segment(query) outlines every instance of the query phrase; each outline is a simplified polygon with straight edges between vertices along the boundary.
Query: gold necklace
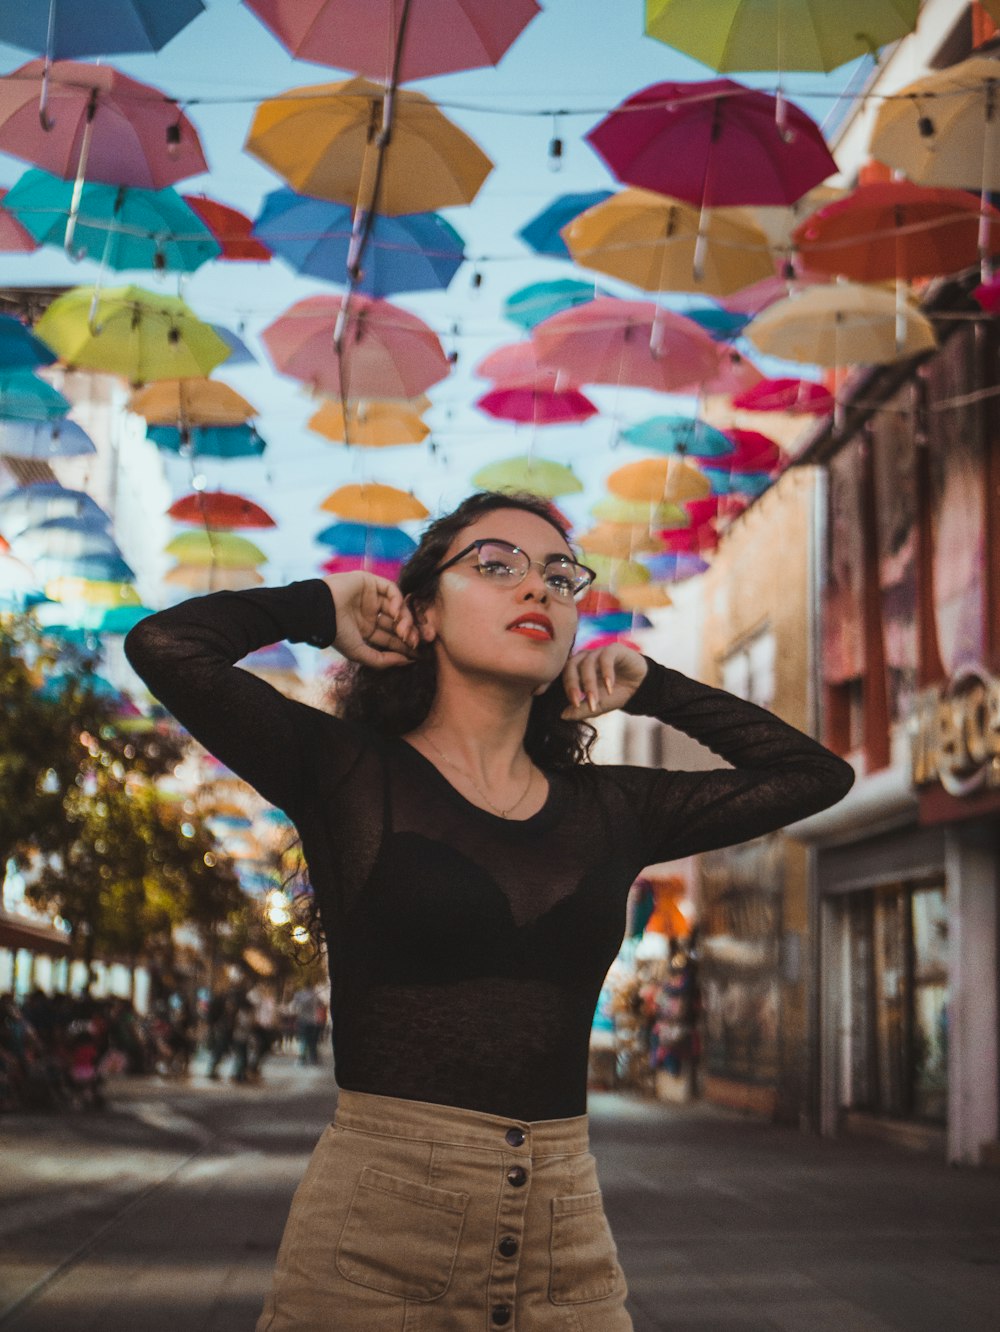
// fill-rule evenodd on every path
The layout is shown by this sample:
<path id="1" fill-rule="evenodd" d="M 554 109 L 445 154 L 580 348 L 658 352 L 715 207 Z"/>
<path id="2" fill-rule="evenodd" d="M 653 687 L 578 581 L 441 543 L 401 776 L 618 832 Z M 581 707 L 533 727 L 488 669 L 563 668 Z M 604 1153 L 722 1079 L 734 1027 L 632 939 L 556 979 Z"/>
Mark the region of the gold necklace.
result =
<path id="1" fill-rule="evenodd" d="M 463 775 L 486 802 L 500 817 L 507 818 L 525 799 L 532 784 L 534 775 L 534 769 L 533 765 L 529 767 L 528 781 L 517 800 L 505 809 L 498 807 L 467 771 L 447 756 L 436 744 L 426 731 L 423 736 L 437 754 L 450 766 Z"/>

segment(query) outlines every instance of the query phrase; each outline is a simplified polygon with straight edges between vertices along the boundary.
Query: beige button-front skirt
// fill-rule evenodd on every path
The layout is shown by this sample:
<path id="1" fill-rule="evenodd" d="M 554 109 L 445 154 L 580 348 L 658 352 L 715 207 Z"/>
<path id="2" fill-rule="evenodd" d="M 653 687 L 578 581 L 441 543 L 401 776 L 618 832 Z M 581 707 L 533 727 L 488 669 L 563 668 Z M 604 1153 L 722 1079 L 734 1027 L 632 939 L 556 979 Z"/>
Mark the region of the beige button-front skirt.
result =
<path id="1" fill-rule="evenodd" d="M 324 1132 L 294 1198 L 257 1332 L 495 1332 L 631 1332 L 632 1324 L 624 1305 L 627 1288 L 604 1212 L 584 1117 L 523 1123 L 461 1108 L 341 1091 L 334 1121 Z"/>

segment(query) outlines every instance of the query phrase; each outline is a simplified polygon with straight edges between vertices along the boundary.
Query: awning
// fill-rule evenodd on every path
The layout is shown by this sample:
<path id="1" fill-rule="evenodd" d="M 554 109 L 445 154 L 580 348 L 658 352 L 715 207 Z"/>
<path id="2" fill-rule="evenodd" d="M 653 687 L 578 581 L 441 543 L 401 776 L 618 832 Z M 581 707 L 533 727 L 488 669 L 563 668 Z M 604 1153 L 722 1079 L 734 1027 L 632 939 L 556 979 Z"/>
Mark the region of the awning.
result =
<path id="1" fill-rule="evenodd" d="M 5 911 L 0 911 L 0 947 L 15 951 L 21 949 L 53 957 L 68 957 L 72 948 L 70 936 L 52 926 L 36 923 Z"/>

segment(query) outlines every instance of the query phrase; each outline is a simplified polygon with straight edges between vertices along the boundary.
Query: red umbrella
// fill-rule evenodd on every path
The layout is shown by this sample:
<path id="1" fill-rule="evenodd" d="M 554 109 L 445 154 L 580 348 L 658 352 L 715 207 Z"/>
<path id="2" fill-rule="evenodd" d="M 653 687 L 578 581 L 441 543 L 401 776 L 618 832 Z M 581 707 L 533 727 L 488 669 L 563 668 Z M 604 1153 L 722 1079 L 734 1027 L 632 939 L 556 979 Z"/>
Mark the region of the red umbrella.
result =
<path id="1" fill-rule="evenodd" d="M 399 578 L 403 561 L 368 557 L 361 555 L 336 555 L 325 561 L 320 567 L 324 573 L 338 573 L 362 570 L 394 582 Z"/>
<path id="2" fill-rule="evenodd" d="M 396 77 L 398 82 L 495 64 L 541 7 L 533 0 L 431 0 L 415 3 L 387 0 L 243 0 L 247 6 L 297 58 L 358 72 L 388 83 L 393 76 L 393 58 L 403 32 L 401 59 Z"/>
<path id="3" fill-rule="evenodd" d="M 719 469 L 731 472 L 756 472 L 771 471 L 783 462 L 784 456 L 780 446 L 773 440 L 758 432 L 740 429 L 730 429 L 725 432 L 736 447 L 736 452 L 719 460 Z"/>
<path id="4" fill-rule="evenodd" d="M 562 424 L 584 421 L 597 414 L 598 408 L 578 389 L 557 390 L 543 385 L 501 383 L 478 399 L 475 405 L 488 414 L 498 419 L 538 425 Z"/>
<path id="5" fill-rule="evenodd" d="M 733 397 L 732 405 L 735 409 L 747 411 L 824 415 L 834 410 L 834 398 L 823 384 L 799 378 L 783 377 L 763 380 L 748 390 Z"/>
<path id="6" fill-rule="evenodd" d="M 704 330 L 692 321 L 649 302 L 599 297 L 589 303 L 559 312 L 535 326 L 532 336 L 540 362 L 566 371 L 574 383 L 599 383 L 639 387 L 671 392 L 710 377 L 719 365 L 719 348 Z"/>
<path id="7" fill-rule="evenodd" d="M 655 84 L 630 96 L 584 137 L 623 183 L 664 193 L 703 208 L 730 205 L 790 205 L 838 170 L 818 126 L 797 106 L 779 103 L 775 97 L 725 78 L 700 82 Z"/>
<path id="8" fill-rule="evenodd" d="M 276 526 L 275 521 L 262 507 L 241 495 L 220 491 L 197 491 L 176 500 L 167 511 L 168 516 L 178 521 L 193 523 L 212 529 L 271 528 Z"/>
<path id="9" fill-rule="evenodd" d="M 710 520 L 688 528 L 666 529 L 658 534 L 666 551 L 672 553 L 699 554 L 704 551 L 716 549 L 719 539 L 719 534 L 712 521 Z M 704 503 L 708 501 L 694 501 L 694 503 Z"/>
<path id="10" fill-rule="evenodd" d="M 261 241 L 252 235 L 253 220 L 238 210 L 202 194 L 181 196 L 188 205 L 206 225 L 222 249 L 219 260 L 240 261 L 269 261 L 272 256 L 271 250 Z"/>
<path id="11" fill-rule="evenodd" d="M 624 609 L 619 598 L 608 590 L 591 587 L 584 596 L 577 604 L 578 612 L 581 616 L 598 616 Z"/>
<path id="12" fill-rule="evenodd" d="M 39 244 L 17 219 L 14 215 L 3 208 L 2 201 L 8 193 L 7 188 L 0 188 L 0 253 L 29 253 L 39 248 Z"/>

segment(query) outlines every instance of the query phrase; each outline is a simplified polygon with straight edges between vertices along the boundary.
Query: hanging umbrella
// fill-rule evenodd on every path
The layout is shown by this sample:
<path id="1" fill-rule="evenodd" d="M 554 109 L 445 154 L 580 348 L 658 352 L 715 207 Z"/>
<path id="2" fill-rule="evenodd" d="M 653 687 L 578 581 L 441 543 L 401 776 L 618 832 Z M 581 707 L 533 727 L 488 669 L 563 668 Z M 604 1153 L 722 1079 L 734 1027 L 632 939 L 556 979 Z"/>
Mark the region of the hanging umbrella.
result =
<path id="1" fill-rule="evenodd" d="M 657 503 L 663 500 L 679 503 L 691 499 L 701 498 L 709 493 L 711 487 L 700 469 L 675 456 L 648 459 L 620 467 L 608 477 L 606 483 L 611 492 L 629 500 Z"/>
<path id="2" fill-rule="evenodd" d="M 89 0 L 21 0 L 17 5 L 6 8 L 0 21 L 0 41 L 25 50 L 46 53 L 50 59 L 84 56 L 105 56 L 128 53 L 157 52 L 205 9 L 201 0 L 172 0 L 168 6 L 161 0 L 105 0 L 97 7 Z"/>
<path id="3" fill-rule="evenodd" d="M 340 517 L 369 525 L 393 525 L 401 522 L 429 517 L 429 510 L 410 493 L 380 483 L 362 483 L 342 486 L 326 497 L 320 506 L 322 510 L 336 514 Z"/>
<path id="4" fill-rule="evenodd" d="M 138 623 L 154 612 L 151 608 L 140 604 L 136 606 L 120 606 L 102 609 L 95 617 L 92 626 L 95 631 L 102 634 L 125 635 Z"/>
<path id="5" fill-rule="evenodd" d="M 604 648 L 619 644 L 635 651 L 641 651 L 640 645 L 623 633 L 619 632 L 606 632 L 597 634 L 583 642 L 581 650 L 599 651 Z"/>
<path id="6" fill-rule="evenodd" d="M 259 649 L 249 654 L 238 663 L 243 669 L 272 674 L 298 674 L 298 663 L 296 657 L 286 643 L 275 643 Z M 251 820 L 246 820 L 246 826 L 252 826 Z"/>
<path id="7" fill-rule="evenodd" d="M 13 488 L 0 495 L 0 527 L 9 539 L 26 527 L 50 518 L 90 516 L 109 522 L 108 516 L 86 492 L 63 487 L 59 482 L 39 482 Z"/>
<path id="8" fill-rule="evenodd" d="M 706 397 L 716 395 L 730 396 L 735 393 L 745 391 L 761 381 L 763 375 L 751 361 L 733 348 L 722 349 L 717 367 L 712 374 L 688 386 L 689 391 L 697 392 Z"/>
<path id="9" fill-rule="evenodd" d="M 660 415 L 622 431 L 621 438 L 634 446 L 652 449 L 662 453 L 688 455 L 699 458 L 714 457 L 730 454 L 735 450 L 732 442 L 720 431 L 701 420 L 677 415 Z"/>
<path id="10" fill-rule="evenodd" d="M 329 525 L 316 535 L 314 541 L 328 546 L 341 555 L 365 555 L 379 559 L 403 560 L 416 549 L 416 542 L 399 528 L 393 526 L 367 525 L 360 523 L 343 521 Z"/>
<path id="11" fill-rule="evenodd" d="M 96 446 L 83 429 L 70 419 L 65 417 L 47 421 L 8 420 L 0 423 L 0 454 L 12 457 L 44 461 L 52 458 L 85 456 L 96 453 Z"/>
<path id="12" fill-rule="evenodd" d="M 718 364 L 719 350 L 705 332 L 683 317 L 648 302 L 599 298 L 586 305 L 564 311 L 540 323 L 531 335 L 540 362 L 565 371 L 574 383 L 602 383 L 672 391 L 711 374 Z"/>
<path id="13" fill-rule="evenodd" d="M 164 576 L 163 582 L 172 587 L 182 587 L 194 593 L 204 593 L 223 590 L 231 591 L 242 590 L 262 585 L 265 581 L 262 575 L 252 568 L 231 568 L 201 566 L 179 562 L 170 568 Z"/>
<path id="14" fill-rule="evenodd" d="M 597 616 L 623 609 L 620 598 L 605 589 L 599 589 L 592 585 L 576 604 L 580 616 Z"/>
<path id="15" fill-rule="evenodd" d="M 216 324 L 208 325 L 223 341 L 229 349 L 229 355 L 226 359 L 227 369 L 238 365 L 257 364 L 257 359 L 240 336 L 225 326 Z"/>
<path id="16" fill-rule="evenodd" d="M 543 366 L 539 361 L 535 344 L 530 341 L 502 345 L 485 356 L 476 366 L 474 372 L 477 376 L 508 386 L 517 384 L 558 386 L 562 388 L 571 386 L 569 376 L 555 368 Z"/>
<path id="17" fill-rule="evenodd" d="M 687 501 L 684 507 L 692 524 L 699 527 L 718 518 L 730 520 L 742 513 L 746 506 L 742 500 L 714 494 L 697 500 Z"/>
<path id="18" fill-rule="evenodd" d="M 706 571 L 711 565 L 699 555 L 681 552 L 668 553 L 647 557 L 646 563 L 653 577 L 660 581 L 669 582 L 679 582 Z"/>
<path id="19" fill-rule="evenodd" d="M 981 283 L 972 291 L 972 296 L 984 311 L 989 314 L 995 314 L 1000 313 L 1000 278 L 995 277 L 987 281 Z"/>
<path id="20" fill-rule="evenodd" d="M 115 539 L 107 529 L 94 526 L 86 520 L 50 520 L 27 527 L 11 539 L 11 550 L 15 555 L 30 562 L 44 557 L 72 560 L 83 556 L 96 555 L 120 556 L 121 552 Z"/>
<path id="21" fill-rule="evenodd" d="M 134 587 L 129 582 L 109 581 L 71 576 L 60 576 L 46 582 L 45 591 L 49 599 L 73 604 L 82 603 L 95 607 L 110 608 L 142 605 L 141 601 Z"/>
<path id="22" fill-rule="evenodd" d="M 506 459 L 490 464 L 476 472 L 472 478 L 472 484 L 484 490 L 525 491 L 549 499 L 564 495 L 582 492 L 584 486 L 569 466 L 532 456 L 525 456 Z"/>
<path id="23" fill-rule="evenodd" d="M 765 492 L 774 483 L 774 476 L 769 472 L 734 472 L 712 469 L 705 467 L 705 475 L 714 494 L 723 495 L 743 495 L 754 498 Z"/>
<path id="24" fill-rule="evenodd" d="M 503 302 L 503 314 L 510 321 L 526 329 L 531 329 L 541 321 L 562 310 L 589 302 L 599 295 L 607 297 L 611 294 L 595 288 L 594 284 L 570 279 L 561 279 L 530 284 L 513 293 Z"/>
<path id="25" fill-rule="evenodd" d="M 0 253 L 30 253 L 39 248 L 38 243 L 16 218 L 3 207 L 3 202 L 9 190 L 0 187 Z"/>
<path id="26" fill-rule="evenodd" d="M 827 283 L 830 279 L 825 274 L 807 273 L 796 270 L 792 276 L 774 276 L 752 284 L 729 296 L 722 299 L 721 303 L 729 311 L 753 317 L 776 302 L 810 286 Z"/>
<path id="27" fill-rule="evenodd" d="M 748 325 L 747 336 L 761 352 L 788 360 L 829 367 L 857 364 L 887 364 L 932 350 L 937 343 L 929 320 L 908 304 L 901 307 L 892 293 L 859 284 L 837 283 L 830 286 L 812 288 L 769 307 Z"/>
<path id="28" fill-rule="evenodd" d="M 574 218 L 565 228 L 564 237 L 572 258 L 581 266 L 614 276 L 648 291 L 688 291 L 723 296 L 773 273 L 773 263 L 767 237 L 746 213 L 733 209 L 714 209 L 704 213 L 686 203 L 646 189 L 626 189 Z"/>
<path id="29" fill-rule="evenodd" d="M 0 315 L 0 371 L 20 369 L 34 369 L 40 366 L 52 364 L 56 358 L 49 348 L 35 336 L 18 319 L 8 315 Z"/>
<path id="30" fill-rule="evenodd" d="M 128 402 L 128 409 L 143 418 L 151 425 L 210 426 L 235 426 L 244 424 L 256 414 L 256 408 L 227 384 L 206 378 L 164 379 L 133 393 Z"/>
<path id="31" fill-rule="evenodd" d="M 653 627 L 652 622 L 644 615 L 623 610 L 594 617 L 588 617 L 586 627 L 599 634 L 617 634 L 636 631 Z"/>
<path id="32" fill-rule="evenodd" d="M 784 456 L 780 447 L 775 441 L 757 431 L 734 428 L 726 432 L 733 447 L 729 455 L 721 458 L 714 459 L 710 466 L 732 472 L 753 472 L 772 471 L 783 463 Z"/>
<path id="33" fill-rule="evenodd" d="M 277 524 L 267 511 L 251 500 L 238 494 L 218 490 L 214 491 L 195 491 L 176 500 L 167 511 L 167 515 L 176 521 L 195 523 L 207 528 L 218 529 L 261 529 L 274 528 Z"/>
<path id="34" fill-rule="evenodd" d="M 621 598 L 622 588 L 637 584 L 648 584 L 651 580 L 650 570 L 638 561 L 607 556 L 584 549 L 580 558 L 583 563 L 597 574 L 596 585 L 609 589 Z"/>
<path id="35" fill-rule="evenodd" d="M 495 64 L 540 9 L 535 0 L 506 0 L 502 6 L 491 0 L 446 0 L 400 5 L 397 0 L 297 0 L 293 6 L 280 0 L 245 0 L 247 6 L 297 58 L 356 71 L 388 82 L 393 73 L 394 53 L 402 44 L 396 76 L 400 82 Z"/>
<path id="36" fill-rule="evenodd" d="M 327 399 L 307 423 L 310 429 L 330 440 L 363 447 L 387 447 L 419 444 L 430 433 L 430 429 L 413 408 L 402 402 L 370 400 L 353 404 L 349 407 L 346 420 L 342 404 L 333 399 Z M 429 400 L 423 399 L 424 404 L 429 406 Z"/>
<path id="37" fill-rule="evenodd" d="M 184 564 L 230 568 L 250 568 L 267 562 L 267 555 L 252 542 L 245 538 L 221 531 L 188 530 L 173 538 L 164 549 L 166 553 Z"/>
<path id="38" fill-rule="evenodd" d="M 643 610 L 660 609 L 671 606 L 673 602 L 669 594 L 662 585 L 655 583 L 633 584 L 619 587 L 618 595 L 624 609 L 633 610 Z"/>
<path id="39" fill-rule="evenodd" d="M 201 426 L 183 427 L 164 425 L 152 425 L 147 428 L 147 436 L 159 449 L 192 457 L 241 458 L 261 456 L 268 447 L 251 423 L 230 426 Z"/>
<path id="40" fill-rule="evenodd" d="M 389 215 L 419 213 L 472 202 L 493 164 L 469 137 L 448 120 L 428 97 L 408 89 L 395 93 L 391 138 L 383 153 L 378 199 L 373 199 L 376 168 L 375 133 L 383 118 L 386 89 L 362 78 L 297 89 L 261 103 L 255 113 L 244 149 L 273 170 L 299 193 Z"/>
<path id="41" fill-rule="evenodd" d="M 730 311 L 720 306 L 713 306 L 686 310 L 686 316 L 705 330 L 715 341 L 730 342 L 741 334 L 750 317 L 741 313 Z"/>
<path id="42" fill-rule="evenodd" d="M 982 218 L 986 219 L 986 246 L 989 254 L 1000 252 L 1000 212 L 988 205 L 983 214 L 979 198 L 963 190 L 928 188 L 905 180 L 860 185 L 846 196 L 819 209 L 801 223 L 791 237 L 808 268 L 868 283 L 939 276 L 958 272 L 979 262 Z"/>
<path id="43" fill-rule="evenodd" d="M 756 412 L 783 412 L 795 415 L 824 415 L 833 411 L 834 400 L 829 390 L 822 384 L 794 377 L 781 377 L 766 379 L 732 399 L 732 406 L 738 410 Z"/>
<path id="44" fill-rule="evenodd" d="M 497 419 L 540 426 L 572 423 L 587 420 L 598 413 L 598 409 L 581 391 L 574 389 L 559 390 L 542 386 L 499 384 L 475 401 L 475 407 Z"/>
<path id="45" fill-rule="evenodd" d="M 75 185 L 36 168 L 25 172 L 8 193 L 5 205 L 35 238 L 43 243 L 71 250 L 74 258 L 89 257 L 112 269 L 154 269 L 158 271 L 191 272 L 220 254 L 220 247 L 203 223 L 173 188 L 150 190 L 88 182 L 78 191 Z"/>
<path id="46" fill-rule="evenodd" d="M 707 5 L 701 0 L 646 0 L 646 33 L 717 71 L 831 71 L 848 61 L 871 54 L 878 48 L 914 31 L 921 0 L 837 0 L 835 7 L 823 0 L 725 0 L 723 4 Z"/>
<path id="47" fill-rule="evenodd" d="M 604 496 L 593 505 L 591 511 L 594 517 L 602 521 L 645 526 L 649 531 L 658 527 L 672 527 L 685 526 L 690 521 L 687 512 L 679 504 L 661 500 L 630 500 L 616 494 Z"/>
<path id="48" fill-rule="evenodd" d="M 432 211 L 394 216 L 374 216 L 356 290 L 376 298 L 411 291 L 446 289 L 465 258 L 463 237 L 443 218 Z M 299 273 L 347 285 L 349 278 L 348 266 L 353 232 L 352 209 L 347 205 L 301 195 L 286 187 L 268 194 L 254 226 L 254 235 L 264 240 L 273 251 Z"/>
<path id="49" fill-rule="evenodd" d="M 718 545 L 719 535 L 713 523 L 709 522 L 683 529 L 667 529 L 659 534 L 663 549 L 669 553 L 679 553 L 698 554 L 715 549 Z"/>
<path id="50" fill-rule="evenodd" d="M 322 572 L 330 574 L 363 570 L 394 582 L 399 578 L 402 562 L 398 560 L 380 558 L 366 555 L 335 555 L 322 563 L 321 568 Z"/>
<path id="51" fill-rule="evenodd" d="M 590 552 L 618 558 L 630 558 L 635 554 L 658 551 L 663 548 L 660 540 L 649 531 L 648 526 L 622 524 L 602 522 L 580 534 L 578 543 Z"/>
<path id="52" fill-rule="evenodd" d="M 124 583 L 135 579 L 135 572 L 120 555 L 95 553 L 71 558 L 52 555 L 39 555 L 33 562 L 38 575 L 47 581 L 57 578 L 67 577 L 94 581 Z"/>
<path id="53" fill-rule="evenodd" d="M 117 373 L 134 384 L 163 379 L 202 377 L 228 357 L 228 347 L 209 326 L 198 319 L 184 300 L 132 286 L 101 290 L 86 286 L 71 289 L 55 299 L 35 325 L 35 331 L 69 367 Z"/>
<path id="54" fill-rule="evenodd" d="M 182 199 L 198 217 L 220 247 L 219 259 L 225 261 L 269 262 L 272 253 L 263 242 L 252 234 L 253 221 L 248 216 L 231 206 L 202 194 L 184 194 Z"/>
<path id="55" fill-rule="evenodd" d="M 52 386 L 28 369 L 0 370 L 0 420 L 48 421 L 65 415 L 70 409 L 71 403 Z"/>
<path id="56" fill-rule="evenodd" d="M 7 552 L 0 552 L 0 609 L 22 610 L 27 603 L 41 596 L 41 581 L 28 564 Z"/>
<path id="57" fill-rule="evenodd" d="M 424 321 L 390 302 L 355 295 L 346 307 L 346 316 L 340 319 L 343 297 L 318 295 L 300 300 L 265 328 L 261 336 L 278 371 L 309 383 L 315 391 L 352 398 L 412 398 L 447 376 L 450 366 L 439 339 Z M 334 339 L 340 324 L 340 355 L 334 353 Z"/>
<path id="58" fill-rule="evenodd" d="M 632 95 L 584 137 L 621 182 L 665 194 L 700 208 L 753 204 L 762 205 L 790 204 L 838 170 L 817 125 L 795 105 L 787 105 L 780 125 L 775 97 L 727 79 L 700 82 L 658 83 Z"/>
<path id="59" fill-rule="evenodd" d="M 577 215 L 610 197 L 613 191 L 600 190 L 584 193 L 574 193 L 558 196 L 516 234 L 536 253 L 569 259 L 570 255 L 561 233 L 563 228 Z"/>

